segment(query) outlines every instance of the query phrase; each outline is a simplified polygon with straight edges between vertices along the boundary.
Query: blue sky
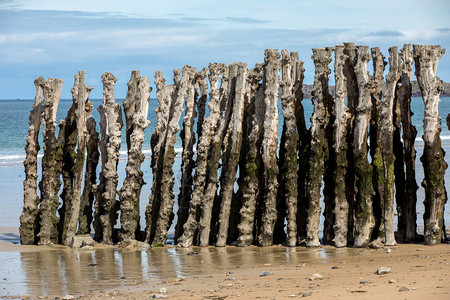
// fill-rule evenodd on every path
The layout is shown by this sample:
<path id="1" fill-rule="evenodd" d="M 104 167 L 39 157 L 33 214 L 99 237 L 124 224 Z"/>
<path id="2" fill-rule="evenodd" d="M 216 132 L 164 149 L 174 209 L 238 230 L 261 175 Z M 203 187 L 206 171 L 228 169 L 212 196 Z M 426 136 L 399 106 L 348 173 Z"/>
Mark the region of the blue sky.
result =
<path id="1" fill-rule="evenodd" d="M 314 69 L 311 59 L 311 48 L 337 45 L 349 41 L 374 47 L 379 45 L 386 57 L 388 46 L 401 46 L 405 43 L 420 44 L 439 44 L 449 50 L 440 61 L 437 74 L 445 81 L 450 82 L 450 0 L 346 1 L 327 0 L 315 1 L 210 1 L 124 1 L 84 0 L 72 1 L 50 0 L 0 0 L 0 99 L 30 99 L 34 97 L 35 90 L 33 82 L 37 76 L 56 77 L 64 79 L 63 98 L 69 98 L 74 74 L 79 70 L 85 70 L 88 84 L 94 87 L 91 98 L 102 98 L 101 74 L 106 71 L 111 72 L 119 79 L 116 85 L 116 97 L 124 99 L 131 70 L 139 70 L 152 81 L 155 71 L 162 70 L 168 82 L 172 82 L 172 69 L 188 64 L 200 69 L 212 62 L 223 62 L 228 64 L 237 61 L 246 62 L 250 66 L 263 61 L 264 48 L 286 49 L 299 52 L 300 59 L 305 61 L 306 74 L 305 83 L 311 83 L 314 75 Z M 155 97 L 155 90 L 150 96 Z"/>

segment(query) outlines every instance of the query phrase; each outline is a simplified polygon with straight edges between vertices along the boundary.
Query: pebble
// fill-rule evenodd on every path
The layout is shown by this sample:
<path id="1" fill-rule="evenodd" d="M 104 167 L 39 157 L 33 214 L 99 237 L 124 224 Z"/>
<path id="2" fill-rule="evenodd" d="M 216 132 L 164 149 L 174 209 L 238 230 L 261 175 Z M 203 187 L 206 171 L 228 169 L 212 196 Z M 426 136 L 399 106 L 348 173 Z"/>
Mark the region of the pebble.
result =
<path id="1" fill-rule="evenodd" d="M 294 294 L 287 296 L 290 298 L 295 298 L 297 296 Z"/>
<path id="2" fill-rule="evenodd" d="M 167 292 L 167 288 L 164 287 L 160 289 L 159 292 L 160 293 L 162 294 L 166 294 Z"/>
<path id="3" fill-rule="evenodd" d="M 260 277 L 266 276 L 273 275 L 271 272 L 267 271 L 263 271 L 262 273 L 261 271 Z"/>
<path id="4" fill-rule="evenodd" d="M 196 255 L 200 254 L 199 253 L 195 252 L 190 252 L 186 254 L 189 256 Z"/>
<path id="5" fill-rule="evenodd" d="M 362 280 L 358 283 L 363 284 L 367 284 L 370 283 L 366 280 Z"/>
<path id="6" fill-rule="evenodd" d="M 395 279 L 391 279 L 390 278 L 389 283 L 395 283 L 397 281 Z"/>
<path id="7" fill-rule="evenodd" d="M 306 293 L 302 293 L 302 297 L 307 297 L 312 295 L 312 292 L 304 292 Z"/>
<path id="8" fill-rule="evenodd" d="M 408 288 L 404 286 L 402 286 L 401 288 L 400 286 L 399 292 L 409 291 L 409 288 Z"/>
<path id="9" fill-rule="evenodd" d="M 323 278 L 323 276 L 322 275 L 318 273 L 314 273 L 309 279 L 311 281 L 318 280 L 322 280 Z"/>
<path id="10" fill-rule="evenodd" d="M 67 295 L 63 297 L 62 300 L 66 300 L 75 299 L 75 297 L 71 295 Z"/>
<path id="11" fill-rule="evenodd" d="M 331 267 L 331 269 L 340 269 L 336 266 L 332 266 L 334 267 Z"/>
<path id="12" fill-rule="evenodd" d="M 159 294 L 154 294 L 152 297 L 152 299 L 163 299 L 167 298 L 167 295 Z"/>
<path id="13" fill-rule="evenodd" d="M 375 274 L 380 275 L 391 273 L 392 273 L 392 272 L 390 267 L 380 267 L 375 273 Z"/>
<path id="14" fill-rule="evenodd" d="M 389 248 L 387 248 L 386 251 L 386 253 L 391 253 L 393 251 Z"/>

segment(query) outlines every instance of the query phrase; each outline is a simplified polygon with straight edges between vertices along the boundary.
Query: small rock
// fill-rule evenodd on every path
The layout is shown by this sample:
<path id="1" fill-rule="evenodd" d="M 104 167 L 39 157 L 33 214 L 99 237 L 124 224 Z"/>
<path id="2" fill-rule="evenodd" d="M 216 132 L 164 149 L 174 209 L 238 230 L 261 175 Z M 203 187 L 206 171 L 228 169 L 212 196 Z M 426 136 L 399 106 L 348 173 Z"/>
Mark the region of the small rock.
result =
<path id="1" fill-rule="evenodd" d="M 408 288 L 404 286 L 402 286 L 401 288 L 400 286 L 399 292 L 409 291 L 409 288 Z"/>
<path id="2" fill-rule="evenodd" d="M 167 295 L 159 294 L 154 294 L 152 297 L 152 299 L 163 299 L 167 298 Z"/>
<path id="3" fill-rule="evenodd" d="M 261 271 L 260 277 L 266 276 L 273 275 L 271 272 L 267 271 L 263 271 L 262 273 Z"/>
<path id="4" fill-rule="evenodd" d="M 391 267 L 380 267 L 375 273 L 375 274 L 380 275 L 387 274 L 392 272 L 390 268 Z"/>
<path id="5" fill-rule="evenodd" d="M 300 264 L 298 265 L 295 266 L 297 267 L 302 267 L 302 265 Z"/>
<path id="6" fill-rule="evenodd" d="M 375 240 L 370 243 L 369 243 L 368 247 L 374 249 L 379 249 L 383 247 L 383 244 L 381 240 L 379 239 L 377 239 Z"/>
<path id="7" fill-rule="evenodd" d="M 390 253 L 393 251 L 389 248 L 388 247 L 385 251 L 387 252 L 385 253 Z"/>
<path id="8" fill-rule="evenodd" d="M 391 279 L 390 278 L 389 283 L 395 283 L 397 281 L 395 279 Z"/>
<path id="9" fill-rule="evenodd" d="M 318 273 L 314 273 L 309 279 L 311 281 L 318 280 L 322 280 L 323 278 L 323 276 L 322 275 Z"/>
<path id="10" fill-rule="evenodd" d="M 84 247 L 89 246 L 93 247 L 95 242 L 94 241 L 91 236 L 87 234 L 88 235 L 77 235 L 73 237 L 71 242 L 70 245 L 71 248 L 80 248 Z"/>
<path id="11" fill-rule="evenodd" d="M 75 297 L 71 295 L 67 295 L 63 297 L 62 300 L 66 300 L 75 299 Z"/>
<path id="12" fill-rule="evenodd" d="M 304 292 L 303 294 L 302 292 L 302 297 L 307 297 L 312 295 L 312 292 Z"/>
<path id="13" fill-rule="evenodd" d="M 366 280 L 362 280 L 358 283 L 363 284 L 367 284 L 370 283 Z"/>
<path id="14" fill-rule="evenodd" d="M 331 267 L 331 269 L 340 269 L 336 266 L 332 266 L 334 267 Z"/>
<path id="15" fill-rule="evenodd" d="M 162 294 L 166 294 L 167 292 L 167 288 L 164 287 L 160 289 L 159 292 L 160 293 Z"/>
<path id="16" fill-rule="evenodd" d="M 294 294 L 287 296 L 290 298 L 295 298 L 297 296 Z"/>
<path id="17" fill-rule="evenodd" d="M 186 254 L 189 256 L 197 255 L 200 253 L 194 252 L 190 252 Z"/>

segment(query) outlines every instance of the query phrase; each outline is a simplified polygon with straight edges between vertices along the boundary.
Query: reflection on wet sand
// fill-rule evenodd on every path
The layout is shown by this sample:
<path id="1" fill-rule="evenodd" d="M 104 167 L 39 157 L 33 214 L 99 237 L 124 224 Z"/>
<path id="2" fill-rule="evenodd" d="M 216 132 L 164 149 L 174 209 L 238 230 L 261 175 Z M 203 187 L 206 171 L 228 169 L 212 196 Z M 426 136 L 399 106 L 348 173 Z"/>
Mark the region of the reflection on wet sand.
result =
<path id="1" fill-rule="evenodd" d="M 174 247 L 156 248 L 144 251 L 112 248 L 101 248 L 94 250 L 75 251 L 64 248 L 50 249 L 39 249 L 32 251 L 20 252 L 15 260 L 13 255 L 8 259 L 4 268 L 13 270 L 19 268 L 23 278 L 16 278 L 15 283 L 11 282 L 3 288 L 3 293 L 10 295 L 63 295 L 67 294 L 76 295 L 104 289 L 110 289 L 119 286 L 136 285 L 146 280 L 159 281 L 194 275 L 199 275 L 205 272 L 211 273 L 239 268 L 252 268 L 271 265 L 272 266 L 294 265 L 308 263 L 320 264 L 331 258 L 344 257 L 355 254 L 356 249 L 324 247 L 315 249 L 275 247 L 260 248 L 251 246 L 246 248 L 230 247 L 218 248 L 212 247 L 196 248 L 178 248 Z"/>

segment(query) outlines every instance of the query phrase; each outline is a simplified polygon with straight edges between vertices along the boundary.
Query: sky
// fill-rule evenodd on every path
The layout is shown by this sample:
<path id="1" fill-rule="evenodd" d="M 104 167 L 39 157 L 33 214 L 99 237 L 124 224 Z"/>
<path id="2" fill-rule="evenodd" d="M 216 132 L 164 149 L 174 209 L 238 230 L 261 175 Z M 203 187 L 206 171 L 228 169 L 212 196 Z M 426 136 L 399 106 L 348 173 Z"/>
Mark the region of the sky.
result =
<path id="1" fill-rule="evenodd" d="M 0 0 L 0 99 L 33 99 L 35 94 L 34 79 L 40 76 L 64 79 L 62 98 L 71 98 L 70 90 L 74 81 L 73 77 L 78 70 L 85 70 L 87 84 L 95 87 L 90 98 L 102 98 L 101 74 L 107 71 L 113 73 L 118 79 L 115 88 L 117 98 L 124 98 L 132 70 L 138 70 L 152 82 L 155 71 L 162 70 L 168 84 L 172 82 L 172 70 L 188 64 L 199 70 L 213 62 L 231 63 L 237 61 L 244 61 L 251 67 L 264 60 L 264 50 L 268 48 L 298 51 L 300 59 L 305 61 L 305 83 L 313 83 L 314 67 L 311 58 L 312 48 L 333 46 L 348 42 L 380 48 L 386 57 L 390 46 L 402 47 L 404 43 L 419 44 L 438 44 L 449 50 L 441 59 L 437 73 L 442 80 L 450 83 L 450 1 L 446 0 L 393 0 L 363 1 L 337 0 L 271 1 L 266 0 L 250 1 L 237 0 L 217 1 L 205 0 L 177 1 L 132 1 L 80 0 L 74 1 L 52 0 Z M 150 97 L 156 97 L 155 88 Z"/>

